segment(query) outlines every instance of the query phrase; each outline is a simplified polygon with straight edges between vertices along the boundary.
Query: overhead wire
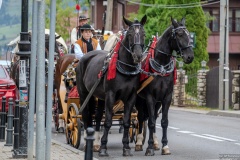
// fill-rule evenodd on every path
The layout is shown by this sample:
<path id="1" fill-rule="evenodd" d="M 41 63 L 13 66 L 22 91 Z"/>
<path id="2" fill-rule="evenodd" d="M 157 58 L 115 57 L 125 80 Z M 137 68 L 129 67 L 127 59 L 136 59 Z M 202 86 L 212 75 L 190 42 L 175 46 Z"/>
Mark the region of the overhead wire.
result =
<path id="1" fill-rule="evenodd" d="M 149 4 L 137 2 L 130 0 L 126 0 L 127 2 L 140 5 L 145 6 L 151 7 L 164 8 L 172 9 L 177 8 L 192 8 L 197 7 L 210 5 L 215 4 L 221 2 L 219 1 L 215 1 L 208 3 L 206 3 L 210 1 L 197 2 L 184 4 L 177 4 L 169 5 L 153 4 Z"/>

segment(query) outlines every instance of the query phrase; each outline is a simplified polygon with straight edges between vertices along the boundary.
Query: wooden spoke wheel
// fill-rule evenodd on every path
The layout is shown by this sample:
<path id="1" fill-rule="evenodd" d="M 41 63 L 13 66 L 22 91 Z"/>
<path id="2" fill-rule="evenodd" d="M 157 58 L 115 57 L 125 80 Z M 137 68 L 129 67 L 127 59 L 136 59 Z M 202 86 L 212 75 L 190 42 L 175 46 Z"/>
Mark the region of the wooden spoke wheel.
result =
<path id="1" fill-rule="evenodd" d="M 54 122 L 55 130 L 56 131 L 60 130 L 59 129 L 59 115 L 58 104 L 58 100 L 55 94 L 53 94 L 53 101 L 52 114 Z"/>
<path id="2" fill-rule="evenodd" d="M 136 119 L 132 119 L 131 122 L 131 127 L 129 129 L 129 137 L 130 143 L 135 142 L 136 142 L 136 138 L 135 137 L 137 136 L 138 132 L 138 120 Z"/>
<path id="3" fill-rule="evenodd" d="M 142 131 L 143 135 L 143 139 L 142 144 L 144 145 L 146 138 L 148 126 L 147 121 L 144 121 L 143 124 Z M 137 137 L 136 138 L 137 140 Z M 135 142 L 136 144 L 136 141 Z"/>
<path id="4" fill-rule="evenodd" d="M 137 141 L 137 136 L 139 133 L 139 125 L 138 120 L 134 119 L 135 120 L 132 120 L 131 126 L 129 130 L 129 133 L 130 143 L 134 142 L 135 144 Z M 146 143 L 145 142 L 147 131 L 147 121 L 144 121 L 143 124 L 142 129 L 143 137 L 142 144 Z"/>
<path id="5" fill-rule="evenodd" d="M 79 113 L 77 105 L 75 103 L 71 103 L 68 107 L 67 114 L 66 133 L 66 135 L 67 143 L 72 145 L 74 148 L 78 148 L 80 144 L 81 138 L 81 123 L 80 119 L 76 117 Z"/>

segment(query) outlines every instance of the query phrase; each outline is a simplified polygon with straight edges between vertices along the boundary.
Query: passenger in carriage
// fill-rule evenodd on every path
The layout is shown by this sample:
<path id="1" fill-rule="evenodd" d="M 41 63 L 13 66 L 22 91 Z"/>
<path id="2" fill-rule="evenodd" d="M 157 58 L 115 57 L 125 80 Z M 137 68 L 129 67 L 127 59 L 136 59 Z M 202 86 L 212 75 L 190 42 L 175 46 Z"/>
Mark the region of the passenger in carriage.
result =
<path id="1" fill-rule="evenodd" d="M 92 38 L 92 31 L 94 30 L 89 24 L 85 24 L 80 28 L 81 32 L 81 38 L 76 41 L 74 45 L 74 51 L 76 60 L 77 59 L 81 59 L 82 56 L 88 52 L 95 50 L 101 50 L 100 44 L 99 43 L 97 39 Z"/>
<path id="2" fill-rule="evenodd" d="M 77 40 L 81 37 L 81 33 L 80 29 L 83 25 L 88 23 L 88 19 L 90 18 L 85 17 L 87 16 L 81 15 L 79 18 L 79 24 L 78 26 L 73 28 L 71 32 L 71 53 L 74 53 L 74 45 Z"/>

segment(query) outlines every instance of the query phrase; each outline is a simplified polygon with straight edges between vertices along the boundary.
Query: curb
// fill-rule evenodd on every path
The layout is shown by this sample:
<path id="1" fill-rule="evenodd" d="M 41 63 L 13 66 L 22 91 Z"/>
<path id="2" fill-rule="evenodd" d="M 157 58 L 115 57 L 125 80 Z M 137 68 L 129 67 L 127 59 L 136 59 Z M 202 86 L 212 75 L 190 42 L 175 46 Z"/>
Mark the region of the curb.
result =
<path id="1" fill-rule="evenodd" d="M 72 151 L 72 152 L 81 156 L 84 158 L 85 154 L 86 153 L 78 149 L 74 148 L 69 145 L 59 142 L 53 139 L 50 141 L 52 141 L 52 145 L 58 145 L 68 150 Z M 99 160 L 97 159 L 93 157 L 93 160 Z"/>
<path id="2" fill-rule="evenodd" d="M 220 116 L 231 117 L 240 118 L 240 111 L 226 111 L 216 110 L 212 110 L 214 111 L 210 111 L 210 112 L 206 114 L 209 115 Z"/>

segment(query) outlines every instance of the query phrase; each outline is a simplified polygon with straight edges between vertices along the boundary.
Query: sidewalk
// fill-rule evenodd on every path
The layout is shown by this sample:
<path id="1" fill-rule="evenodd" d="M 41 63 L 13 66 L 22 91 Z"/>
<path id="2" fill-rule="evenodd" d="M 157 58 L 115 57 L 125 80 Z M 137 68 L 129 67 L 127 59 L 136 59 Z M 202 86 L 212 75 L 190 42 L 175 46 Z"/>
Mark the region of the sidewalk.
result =
<path id="1" fill-rule="evenodd" d="M 191 112 L 195 113 L 204 114 L 210 115 L 219 116 L 231 117 L 240 118 L 240 110 L 221 110 L 215 109 L 217 110 L 212 110 L 208 111 L 210 110 L 193 109 L 186 108 L 182 107 L 171 106 L 170 109 L 174 110 L 178 110 Z"/>
<path id="2" fill-rule="evenodd" d="M 83 152 L 68 145 L 58 142 L 54 140 L 52 140 L 51 153 L 51 160 L 84 160 L 84 152 Z M 16 158 L 12 158 L 12 156 L 13 152 L 11 151 L 13 148 L 13 146 L 3 146 L 7 143 L 5 142 L 0 142 L 0 160 L 14 159 Z M 25 159 L 16 159 L 19 160 L 26 160 L 27 158 Z M 98 159 L 94 158 L 92 159 L 96 160 Z M 34 156 L 35 158 L 35 154 L 34 152 Z"/>

